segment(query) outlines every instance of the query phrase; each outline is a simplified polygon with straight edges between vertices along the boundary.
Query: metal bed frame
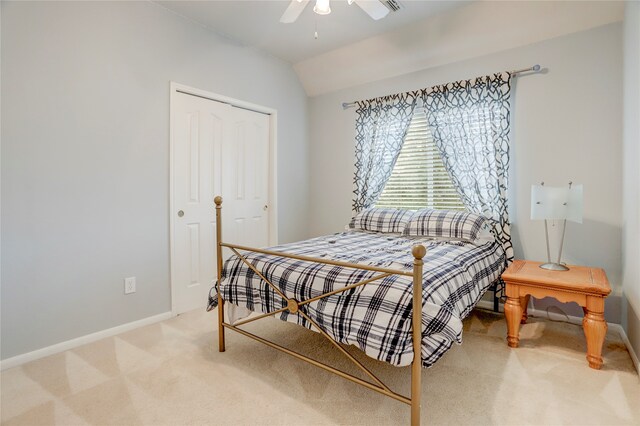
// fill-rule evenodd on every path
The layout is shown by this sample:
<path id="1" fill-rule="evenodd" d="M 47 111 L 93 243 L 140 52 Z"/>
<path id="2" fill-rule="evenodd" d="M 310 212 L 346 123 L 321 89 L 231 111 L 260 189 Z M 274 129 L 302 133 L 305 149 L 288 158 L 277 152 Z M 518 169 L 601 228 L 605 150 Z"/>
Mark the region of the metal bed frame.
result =
<path id="1" fill-rule="evenodd" d="M 232 330 L 285 353 L 384 395 L 411 406 L 411 426 L 420 425 L 421 407 L 421 343 L 422 317 L 415 312 L 422 312 L 422 286 L 423 258 L 427 252 L 423 245 L 416 245 L 411 249 L 414 260 L 412 272 L 351 263 L 335 261 L 254 248 L 222 242 L 222 213 L 222 197 L 218 196 L 214 199 L 216 207 L 217 288 L 218 314 L 219 352 L 225 352 L 225 329 Z M 329 335 L 311 318 L 304 312 L 304 306 L 308 304 L 329 296 L 349 290 L 392 275 L 399 275 L 413 278 L 412 319 L 412 339 L 414 354 L 411 366 L 411 396 L 408 397 L 393 391 Z M 378 272 L 379 274 L 363 281 L 304 300 L 298 300 L 288 297 L 249 262 L 239 251 L 253 252 L 306 261 L 368 271 Z M 301 316 L 310 323 L 313 327 L 372 380 L 364 380 L 251 333 L 238 327 L 285 311 Z M 231 324 L 224 321 L 224 301 L 222 297 L 220 285 L 222 270 L 222 247 L 228 248 L 264 281 L 286 302 L 286 307 L 256 316 Z"/>

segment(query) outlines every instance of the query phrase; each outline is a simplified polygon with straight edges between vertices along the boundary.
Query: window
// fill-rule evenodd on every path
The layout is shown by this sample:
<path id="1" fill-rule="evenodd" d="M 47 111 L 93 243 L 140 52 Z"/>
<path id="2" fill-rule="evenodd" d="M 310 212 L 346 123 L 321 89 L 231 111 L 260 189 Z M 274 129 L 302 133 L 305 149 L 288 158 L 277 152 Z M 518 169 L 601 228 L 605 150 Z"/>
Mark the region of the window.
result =
<path id="1" fill-rule="evenodd" d="M 464 210 L 464 206 L 445 168 L 428 126 L 425 111 L 416 111 L 409 126 L 406 138 L 391 175 L 376 205 L 378 207 L 389 207 L 416 210 L 428 207 L 437 209 Z"/>

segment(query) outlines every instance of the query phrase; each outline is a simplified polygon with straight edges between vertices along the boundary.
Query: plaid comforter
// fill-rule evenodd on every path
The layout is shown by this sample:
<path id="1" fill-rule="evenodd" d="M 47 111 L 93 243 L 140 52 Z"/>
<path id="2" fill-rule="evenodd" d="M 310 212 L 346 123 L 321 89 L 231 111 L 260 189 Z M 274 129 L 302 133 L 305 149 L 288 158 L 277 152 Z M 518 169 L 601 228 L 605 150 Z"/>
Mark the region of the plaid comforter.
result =
<path id="1" fill-rule="evenodd" d="M 422 327 L 422 362 L 425 367 L 432 366 L 455 342 L 462 343 L 462 322 L 492 283 L 499 278 L 505 263 L 504 252 L 498 243 L 487 243 L 481 246 L 459 241 L 436 241 L 425 238 L 405 237 L 387 234 L 349 231 L 280 246 L 271 249 L 288 253 L 410 271 L 413 265 L 412 246 L 419 243 L 425 245 L 427 253 L 424 259 Z M 300 307 L 338 342 L 355 345 L 372 357 L 399 366 L 410 365 L 413 357 L 411 326 L 412 298 L 412 278 L 394 275 L 317 301 Z M 298 300 L 304 300 L 366 279 L 379 273 L 308 262 L 250 252 L 246 257 L 259 271 L 285 294 Z M 221 286 L 224 300 L 260 312 L 269 312 L 286 306 L 286 302 L 235 255 L 224 263 Z M 280 319 L 312 328 L 311 324 L 300 316 L 285 311 L 280 314 Z"/>

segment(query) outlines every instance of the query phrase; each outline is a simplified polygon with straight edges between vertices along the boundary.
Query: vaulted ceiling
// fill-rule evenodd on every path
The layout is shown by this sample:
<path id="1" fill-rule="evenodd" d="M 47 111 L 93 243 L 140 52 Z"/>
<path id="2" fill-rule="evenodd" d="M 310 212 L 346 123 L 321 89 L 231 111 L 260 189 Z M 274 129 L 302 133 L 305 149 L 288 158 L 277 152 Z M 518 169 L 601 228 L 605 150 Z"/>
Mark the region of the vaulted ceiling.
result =
<path id="1" fill-rule="evenodd" d="M 235 1 L 158 1 L 158 3 L 179 14 L 198 22 L 219 33 L 249 46 L 257 47 L 291 63 L 296 63 L 343 46 L 422 20 L 446 10 L 462 6 L 469 1 L 428 1 L 400 0 L 400 11 L 390 13 L 383 19 L 375 21 L 355 4 L 349 5 L 346 0 L 331 0 L 331 14 L 322 16 L 313 13 L 313 0 L 294 23 L 284 24 L 278 21 L 289 4 L 288 0 L 244 1 Z M 317 27 L 318 39 L 313 38 Z"/>
<path id="2" fill-rule="evenodd" d="M 322 16 L 313 13 L 313 0 L 293 24 L 284 24 L 279 21 L 290 0 L 236 1 L 156 1 L 162 6 L 238 43 L 264 51 L 291 63 L 308 95 L 314 96 L 391 77 L 505 50 L 615 22 L 622 21 L 624 1 L 511 1 L 477 0 L 472 1 L 396 0 L 402 6 L 398 12 L 390 12 L 384 19 L 375 21 L 355 4 L 348 5 L 346 0 L 331 0 L 331 14 Z M 511 64 L 520 68 L 534 64 Z M 313 37 L 317 28 L 318 38 Z"/>

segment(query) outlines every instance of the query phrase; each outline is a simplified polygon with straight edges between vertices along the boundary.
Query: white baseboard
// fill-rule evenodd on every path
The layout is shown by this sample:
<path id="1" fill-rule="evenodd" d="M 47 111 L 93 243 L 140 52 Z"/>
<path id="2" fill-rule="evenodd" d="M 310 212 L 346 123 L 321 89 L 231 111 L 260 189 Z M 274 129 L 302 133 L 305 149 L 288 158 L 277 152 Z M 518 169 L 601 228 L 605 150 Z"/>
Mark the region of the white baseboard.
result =
<path id="1" fill-rule="evenodd" d="M 541 318 L 546 318 L 555 321 L 563 321 L 578 325 L 582 325 L 582 317 L 571 316 L 543 310 L 539 310 L 530 307 L 527 311 L 529 316 Z M 632 346 L 624 329 L 620 324 L 607 322 L 609 329 L 614 330 L 620 335 L 630 355 L 637 372 L 640 374 L 640 361 Z M 482 300 L 478 302 L 477 306 L 483 309 L 493 310 L 493 301 Z M 499 305 L 500 312 L 503 312 L 503 304 Z"/>
<path id="2" fill-rule="evenodd" d="M 637 372 L 640 374 L 640 362 L 638 356 L 635 352 L 622 325 L 613 323 L 608 323 L 608 326 L 612 329 L 618 331 L 628 351 L 635 366 Z"/>
<path id="3" fill-rule="evenodd" d="M 71 349 L 105 338 L 168 319 L 174 316 L 170 311 L 164 313 L 152 316 L 104 330 L 79 337 L 30 352 L 16 356 L 0 361 L 0 370 L 3 370 L 15 367 L 31 361 Z"/>

